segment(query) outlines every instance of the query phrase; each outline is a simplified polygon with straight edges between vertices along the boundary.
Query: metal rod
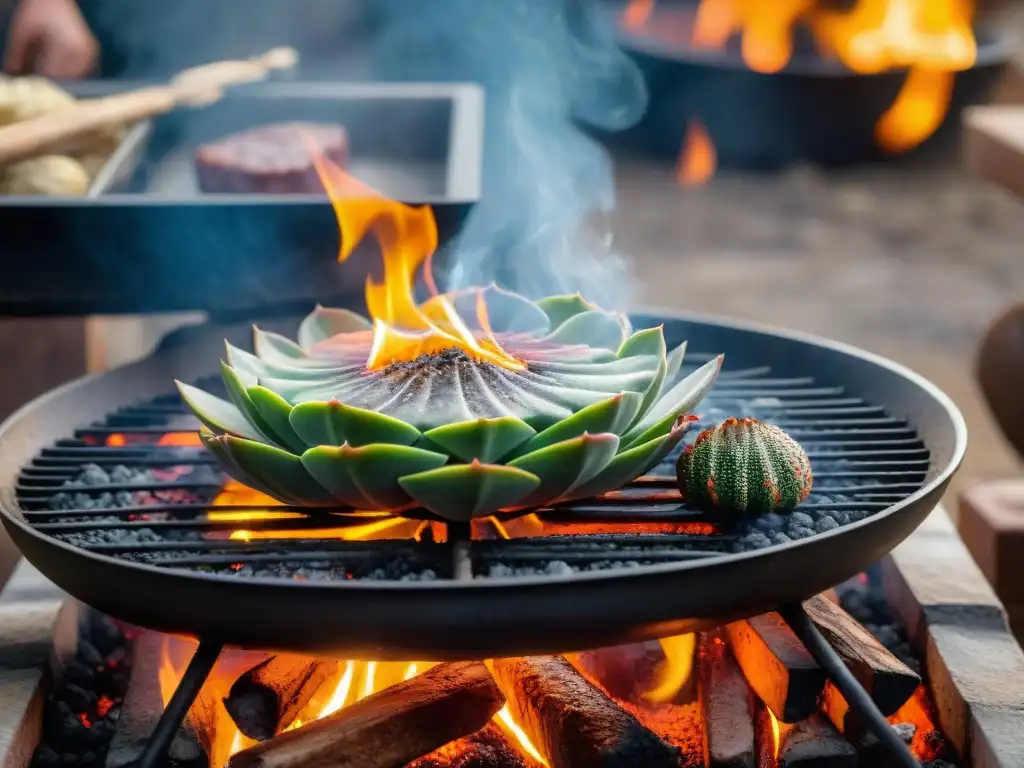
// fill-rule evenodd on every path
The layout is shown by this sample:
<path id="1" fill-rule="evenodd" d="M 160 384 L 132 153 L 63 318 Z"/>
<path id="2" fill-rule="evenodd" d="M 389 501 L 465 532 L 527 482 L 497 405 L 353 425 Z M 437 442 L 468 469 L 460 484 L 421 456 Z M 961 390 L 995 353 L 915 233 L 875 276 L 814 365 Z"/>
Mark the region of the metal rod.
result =
<path id="1" fill-rule="evenodd" d="M 211 672 L 223 648 L 221 643 L 201 641 L 198 647 L 148 741 L 144 752 L 137 768 L 161 768 L 166 765 L 170 745 L 182 724 L 191 706 Z"/>
<path id="2" fill-rule="evenodd" d="M 920 768 L 920 764 L 910 749 L 901 739 L 866 691 L 855 678 L 835 650 L 812 623 L 800 604 L 791 604 L 780 609 L 779 613 L 842 694 L 849 706 L 861 717 L 867 730 L 874 735 L 885 748 L 894 765 L 898 768 Z"/>

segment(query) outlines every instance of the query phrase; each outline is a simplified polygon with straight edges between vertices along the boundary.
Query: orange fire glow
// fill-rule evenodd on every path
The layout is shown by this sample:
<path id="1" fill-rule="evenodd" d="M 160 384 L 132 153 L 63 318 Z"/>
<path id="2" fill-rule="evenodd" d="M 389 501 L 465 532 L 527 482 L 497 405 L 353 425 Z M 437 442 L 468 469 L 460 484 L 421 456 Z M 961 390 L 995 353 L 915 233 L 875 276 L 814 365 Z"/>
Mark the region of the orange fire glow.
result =
<path id="1" fill-rule="evenodd" d="M 686 138 L 678 159 L 676 173 L 678 183 L 682 186 L 690 187 L 703 185 L 712 178 L 716 169 L 717 161 L 717 155 L 715 146 L 706 128 L 699 121 L 693 121 L 689 126 Z"/>
<path id="2" fill-rule="evenodd" d="M 161 446 L 198 447 L 202 445 L 201 441 L 197 432 L 169 432 L 162 434 L 155 444 Z M 125 433 L 115 433 L 107 436 L 104 443 L 107 447 L 122 447 L 136 443 L 144 443 L 151 444 L 151 440 L 146 436 L 141 436 L 139 440 L 131 440 Z"/>
<path id="3" fill-rule="evenodd" d="M 697 634 L 688 634 L 667 638 L 660 641 L 666 660 L 660 671 L 655 687 L 645 693 L 644 698 L 651 703 L 660 704 L 671 702 L 689 681 L 693 670 L 697 639 Z"/>
<path id="4" fill-rule="evenodd" d="M 386 198 L 327 159 L 311 143 L 310 150 L 320 179 L 333 205 L 341 234 L 340 262 L 346 261 L 366 234 L 372 231 L 380 247 L 383 264 L 383 280 L 379 282 L 368 276 L 365 291 L 366 303 L 373 323 L 372 340 L 366 365 L 368 369 L 382 369 L 393 363 L 410 361 L 421 355 L 458 347 L 474 359 L 490 362 L 513 370 L 523 370 L 526 366 L 503 349 L 490 329 L 484 301 L 478 301 L 476 307 L 478 331 L 473 331 L 447 298 L 437 293 L 431 272 L 431 258 L 439 245 L 435 216 L 429 206 L 414 208 Z M 414 293 L 417 272 L 422 269 L 425 284 L 434 296 L 423 304 L 417 303 Z M 322 343 L 326 349 L 333 341 L 329 339 Z"/>
<path id="5" fill-rule="evenodd" d="M 794 48 L 794 30 L 800 25 L 809 29 L 823 55 L 836 59 L 853 72 L 867 75 L 904 68 L 908 74 L 900 93 L 875 127 L 877 145 L 894 154 L 909 151 L 933 135 L 948 111 L 956 72 L 972 68 L 977 58 L 977 43 L 973 31 L 975 0 L 856 0 L 845 10 L 814 0 L 701 0 L 693 19 L 689 42 L 693 47 L 721 50 L 734 35 L 740 37 L 743 60 L 751 70 L 768 74 L 779 72 L 790 62 Z M 620 17 L 623 27 L 634 32 L 657 28 L 656 0 L 631 0 Z M 679 158 L 679 183 L 690 186 L 707 180 L 703 175 L 684 171 L 694 161 L 695 128 L 691 126 Z M 713 150 L 710 136 L 703 141 Z"/>
<path id="6" fill-rule="evenodd" d="M 230 651 L 221 658 L 189 713 L 189 723 L 209 753 L 211 768 L 222 768 L 231 756 L 255 743 L 244 736 L 235 725 L 223 704 L 232 684 L 240 674 L 263 659 L 266 655 Z M 431 662 L 395 662 L 346 660 L 339 663 L 335 677 L 327 681 L 294 720 L 282 730 L 288 731 L 333 714 L 375 693 L 427 671 L 435 664 Z M 196 646 L 194 641 L 165 635 L 159 678 L 162 697 L 166 706 Z M 537 763 L 546 767 L 548 763 L 531 741 L 506 706 L 494 716 L 494 721 L 514 744 Z"/>

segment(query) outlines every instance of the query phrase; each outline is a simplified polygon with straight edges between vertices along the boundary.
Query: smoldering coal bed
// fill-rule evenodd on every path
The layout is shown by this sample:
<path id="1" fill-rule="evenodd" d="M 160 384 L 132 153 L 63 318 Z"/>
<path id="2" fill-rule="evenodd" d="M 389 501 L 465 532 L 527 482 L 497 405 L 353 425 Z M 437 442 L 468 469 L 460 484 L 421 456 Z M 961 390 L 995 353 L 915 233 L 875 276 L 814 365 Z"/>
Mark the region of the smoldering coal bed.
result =
<path id="1" fill-rule="evenodd" d="M 407 762 L 408 768 L 538 768 L 540 755 L 550 766 L 592 766 L 702 768 L 709 766 L 887 766 L 878 744 L 858 730 L 858 724 L 838 704 L 833 688 L 798 656 L 782 654 L 784 625 L 769 614 L 694 638 L 679 638 L 555 657 L 500 661 L 489 665 L 507 702 L 493 721 Z M 351 723 L 370 700 L 379 701 L 378 714 L 394 724 L 388 738 L 415 744 L 425 722 L 410 717 L 393 693 L 420 673 L 411 663 L 391 671 L 383 662 L 374 671 L 368 662 L 338 662 L 233 651 L 221 659 L 174 742 L 168 765 L 193 768 L 245 765 L 321 765 L 322 755 L 303 738 L 281 739 L 280 733 L 303 734 L 302 717 L 327 712 L 326 740 L 348 750 L 373 749 L 380 733 L 364 733 Z M 90 611 L 82 622 L 76 656 L 60 666 L 45 706 L 43 735 L 31 765 L 40 768 L 69 765 L 123 768 L 136 762 L 159 713 L 166 669 L 178 669 L 185 641 L 130 627 L 126 633 L 108 618 Z M 957 764 L 935 722 L 926 687 L 918 685 L 920 668 L 904 630 L 891 615 L 880 587 L 879 574 L 863 575 L 840 586 L 833 594 L 814 599 L 827 615 L 817 619 L 870 650 L 876 682 L 888 674 L 889 694 L 880 694 L 894 728 L 926 768 L 953 768 Z M 473 720 L 465 704 L 431 704 L 432 716 L 442 712 L 452 721 Z M 343 765 L 383 766 L 373 755 L 354 758 L 350 751 Z M 857 626 L 867 630 L 874 641 L 857 635 Z M 571 690 L 573 707 L 563 698 Z M 473 707 L 483 699 L 469 697 Z"/>

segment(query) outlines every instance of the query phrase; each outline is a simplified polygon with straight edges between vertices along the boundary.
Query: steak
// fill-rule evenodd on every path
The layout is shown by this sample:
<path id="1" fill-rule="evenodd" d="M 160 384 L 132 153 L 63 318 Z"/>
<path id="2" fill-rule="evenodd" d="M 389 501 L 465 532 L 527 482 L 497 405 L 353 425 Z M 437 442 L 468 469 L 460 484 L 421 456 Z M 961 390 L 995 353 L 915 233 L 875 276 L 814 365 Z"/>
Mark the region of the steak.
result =
<path id="1" fill-rule="evenodd" d="M 349 146 L 347 132 L 342 126 L 294 122 L 260 126 L 201 146 L 196 150 L 195 161 L 200 190 L 205 193 L 267 194 L 318 194 L 324 189 L 316 171 L 310 149 L 311 143 L 330 161 L 340 166 L 347 164 Z"/>

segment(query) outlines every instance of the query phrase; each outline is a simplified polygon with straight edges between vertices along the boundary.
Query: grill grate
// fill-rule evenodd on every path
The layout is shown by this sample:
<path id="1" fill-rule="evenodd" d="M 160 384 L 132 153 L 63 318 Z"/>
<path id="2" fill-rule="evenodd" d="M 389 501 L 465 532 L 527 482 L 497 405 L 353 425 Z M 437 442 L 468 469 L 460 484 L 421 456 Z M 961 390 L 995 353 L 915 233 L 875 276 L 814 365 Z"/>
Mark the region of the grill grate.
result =
<path id="1" fill-rule="evenodd" d="M 421 519 L 396 519 L 339 509 L 328 515 L 298 507 L 275 506 L 269 511 L 293 513 L 289 519 L 238 520 L 238 513 L 261 511 L 267 507 L 212 503 L 228 479 L 203 447 L 158 443 L 168 433 L 192 433 L 199 427 L 174 393 L 121 409 L 42 450 L 20 474 L 16 492 L 26 520 L 40 531 L 91 551 L 164 567 L 297 579 L 439 579 L 563 572 L 715 558 L 723 554 L 766 547 L 856 521 L 904 499 L 923 485 L 930 463 L 929 452 L 911 424 L 837 386 L 825 386 L 812 377 L 773 377 L 769 366 L 722 372 L 716 387 L 702 405 L 689 440 L 702 428 L 729 416 L 752 416 L 779 425 L 803 444 L 815 465 L 814 492 L 793 516 L 770 515 L 753 521 L 725 521 L 685 505 L 674 486 L 674 454 L 652 473 L 618 492 L 509 519 L 466 526 L 444 525 L 423 513 Z M 338 538 L 347 528 L 351 536 L 370 531 L 383 538 L 352 540 Z M 711 358 L 693 354 L 688 367 Z M 206 379 L 200 385 L 216 391 L 217 383 Z"/>

